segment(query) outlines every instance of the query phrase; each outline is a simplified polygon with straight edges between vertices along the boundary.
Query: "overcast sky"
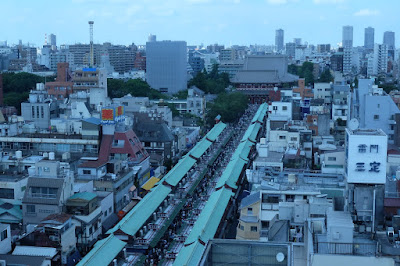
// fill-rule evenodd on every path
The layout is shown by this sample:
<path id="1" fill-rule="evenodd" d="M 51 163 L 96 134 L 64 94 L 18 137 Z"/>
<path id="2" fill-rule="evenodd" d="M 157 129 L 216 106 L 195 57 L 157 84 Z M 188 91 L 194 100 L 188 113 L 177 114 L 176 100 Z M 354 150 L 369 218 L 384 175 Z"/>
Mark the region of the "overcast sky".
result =
<path id="1" fill-rule="evenodd" d="M 371 26 L 375 28 L 375 42 L 382 43 L 383 32 L 389 30 L 396 32 L 396 45 L 400 42 L 400 22 L 399 18 L 400 0 L 203 0 L 66 0 L 58 1 L 36 0 L 1 0 L 0 5 L 2 26 L 0 32 L 0 40 L 7 40 L 9 44 L 18 43 L 18 39 L 40 46 L 44 44 L 45 34 L 55 33 L 57 37 L 57 44 L 89 43 L 88 20 L 94 20 L 94 43 L 110 42 L 116 44 L 145 44 L 150 33 L 157 35 L 157 40 L 185 40 L 189 45 L 218 43 L 227 45 L 236 44 L 248 45 L 253 44 L 274 44 L 275 30 L 281 27 L 285 32 L 285 43 L 297 37 L 314 44 L 329 43 L 335 46 L 341 41 L 342 25 L 354 25 L 354 46 L 363 45 L 365 27 Z"/>

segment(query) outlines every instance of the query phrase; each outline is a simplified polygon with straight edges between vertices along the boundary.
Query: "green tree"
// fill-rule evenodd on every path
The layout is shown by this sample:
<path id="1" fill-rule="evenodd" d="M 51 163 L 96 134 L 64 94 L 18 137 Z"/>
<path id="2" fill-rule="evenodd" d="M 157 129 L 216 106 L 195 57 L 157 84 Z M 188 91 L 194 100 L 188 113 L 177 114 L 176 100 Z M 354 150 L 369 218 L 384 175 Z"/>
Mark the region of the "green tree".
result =
<path id="1" fill-rule="evenodd" d="M 223 93 L 227 87 L 231 84 L 229 80 L 229 75 L 226 73 L 218 73 L 218 64 L 214 64 L 212 70 L 208 73 L 204 70 L 200 72 L 188 82 L 188 87 L 194 86 L 198 87 L 198 88 L 206 93 L 216 94 Z"/>
<path id="2" fill-rule="evenodd" d="M 290 64 L 289 66 L 288 64 L 288 71 L 289 73 L 294 75 L 298 75 L 298 66 L 294 64 Z"/>
<path id="3" fill-rule="evenodd" d="M 149 97 L 149 99 L 167 99 L 168 96 L 150 87 L 147 82 L 140 79 L 131 79 L 125 82 L 125 81 L 117 79 L 108 79 L 107 81 L 109 97 L 113 98 L 117 98 L 122 97 L 128 94 L 130 94 L 135 97 Z"/>
<path id="4" fill-rule="evenodd" d="M 8 106 L 15 106 L 20 112 L 21 104 L 22 102 L 26 101 L 29 96 L 30 90 L 36 87 L 36 83 L 44 83 L 47 81 L 52 81 L 56 78 L 54 76 L 48 77 L 43 77 L 29 73 L 25 72 L 16 73 L 12 72 L 7 72 L 2 74 L 3 76 L 3 86 L 4 100 L 4 104 Z"/>
<path id="5" fill-rule="evenodd" d="M 178 99 L 187 99 L 188 95 L 188 90 L 182 90 L 172 96 Z"/>
<path id="6" fill-rule="evenodd" d="M 237 120 L 244 112 L 248 104 L 248 100 L 247 96 L 239 92 L 232 93 L 223 93 L 219 94 L 217 98 L 214 102 L 210 104 L 210 108 L 207 113 L 206 120 L 207 124 L 211 126 L 214 122 L 214 120 L 217 115 L 221 115 L 221 120 L 224 122 L 233 122 Z"/>
<path id="7" fill-rule="evenodd" d="M 329 69 L 325 69 L 321 74 L 319 80 L 317 81 L 322 82 L 331 82 L 333 81 L 333 77 Z"/>

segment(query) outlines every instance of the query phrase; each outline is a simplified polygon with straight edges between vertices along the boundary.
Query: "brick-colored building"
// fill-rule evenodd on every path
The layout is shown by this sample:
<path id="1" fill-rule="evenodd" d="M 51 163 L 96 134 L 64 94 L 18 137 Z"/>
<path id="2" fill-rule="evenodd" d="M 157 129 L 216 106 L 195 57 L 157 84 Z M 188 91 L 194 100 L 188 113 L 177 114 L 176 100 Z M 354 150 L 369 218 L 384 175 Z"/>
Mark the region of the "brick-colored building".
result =
<path id="1" fill-rule="evenodd" d="M 57 66 L 57 76 L 56 81 L 52 82 L 46 82 L 45 87 L 49 95 L 53 96 L 57 99 L 62 100 L 68 97 L 73 91 L 73 82 L 71 81 L 71 77 L 69 69 L 69 63 L 64 62 L 62 63 L 58 63 Z"/>

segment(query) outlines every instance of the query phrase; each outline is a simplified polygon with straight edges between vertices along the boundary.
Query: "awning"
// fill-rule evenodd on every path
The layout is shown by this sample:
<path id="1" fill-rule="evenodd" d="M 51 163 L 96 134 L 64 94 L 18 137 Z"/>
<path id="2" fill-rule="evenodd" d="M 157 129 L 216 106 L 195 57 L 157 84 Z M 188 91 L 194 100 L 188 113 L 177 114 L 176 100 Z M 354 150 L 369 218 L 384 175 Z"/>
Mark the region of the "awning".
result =
<path id="1" fill-rule="evenodd" d="M 154 186 L 160 179 L 155 177 L 151 177 L 146 183 L 142 185 L 142 188 L 148 191 L 152 188 L 154 187 Z"/>

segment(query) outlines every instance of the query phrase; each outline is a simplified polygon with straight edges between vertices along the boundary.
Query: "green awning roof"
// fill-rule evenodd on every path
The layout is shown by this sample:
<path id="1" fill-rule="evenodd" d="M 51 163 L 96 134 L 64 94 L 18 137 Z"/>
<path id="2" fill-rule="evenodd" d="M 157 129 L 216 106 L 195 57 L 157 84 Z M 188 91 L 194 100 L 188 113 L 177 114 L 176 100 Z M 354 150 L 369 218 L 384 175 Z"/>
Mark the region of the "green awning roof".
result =
<path id="1" fill-rule="evenodd" d="M 171 188 L 163 185 L 158 185 L 151 190 L 126 216 L 111 229 L 106 234 L 111 234 L 120 229 L 125 233 L 132 236 L 139 230 L 168 195 L 171 191 Z"/>
<path id="2" fill-rule="evenodd" d="M 199 238 L 202 242 L 206 243 L 215 235 L 230 199 L 233 194 L 230 190 L 222 188 L 211 195 L 204 208 L 200 214 L 185 243 L 186 246 L 181 249 L 173 265 L 198 265 L 206 246 L 199 242 Z"/>
<path id="3" fill-rule="evenodd" d="M 106 265 L 110 264 L 113 260 L 118 254 L 125 247 L 126 243 L 120 240 L 113 235 L 107 236 L 107 238 L 97 241 L 92 250 L 76 265 L 83 266 L 95 266 Z"/>
<path id="4" fill-rule="evenodd" d="M 196 160 L 187 155 L 181 159 L 164 177 L 161 181 L 162 182 L 164 181 L 174 187 L 179 183 L 186 174 L 193 166 L 196 162 Z"/>
<path id="5" fill-rule="evenodd" d="M 222 132 L 226 127 L 226 124 L 222 122 L 220 122 L 214 126 L 206 135 L 206 139 L 207 138 L 212 141 L 215 141 L 217 138 Z"/>

